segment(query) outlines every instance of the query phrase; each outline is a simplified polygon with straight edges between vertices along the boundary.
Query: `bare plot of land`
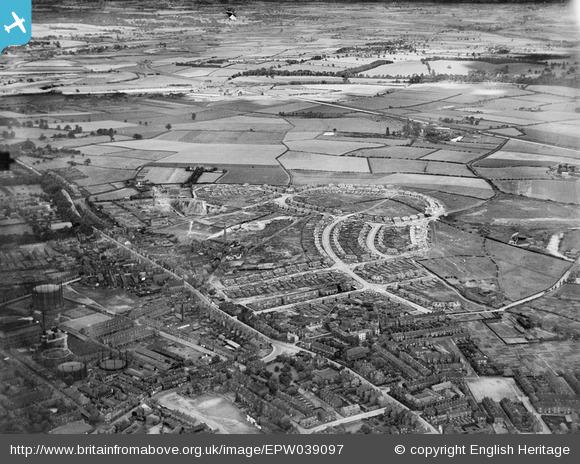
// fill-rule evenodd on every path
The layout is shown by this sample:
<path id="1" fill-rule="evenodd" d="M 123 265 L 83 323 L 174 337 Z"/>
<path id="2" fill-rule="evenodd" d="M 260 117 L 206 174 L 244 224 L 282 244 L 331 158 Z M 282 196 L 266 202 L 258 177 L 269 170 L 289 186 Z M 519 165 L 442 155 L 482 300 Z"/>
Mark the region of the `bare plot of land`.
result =
<path id="1" fill-rule="evenodd" d="M 519 398 L 524 395 L 519 390 L 515 384 L 515 382 L 512 378 L 498 377 L 480 377 L 474 380 L 468 380 L 467 383 L 472 393 L 478 402 L 482 402 L 483 398 L 488 397 L 497 402 L 501 401 L 503 398 L 507 398 L 513 401 L 519 401 Z"/>
<path id="2" fill-rule="evenodd" d="M 184 414 L 206 424 L 211 428 L 221 434 L 255 434 L 259 433 L 257 429 L 247 422 L 244 414 L 232 401 L 225 397 L 216 395 L 208 394 L 195 398 L 189 398 L 182 396 L 174 392 L 169 393 L 162 393 L 157 398 L 160 405 L 167 408 Z"/>
<path id="3" fill-rule="evenodd" d="M 89 328 L 94 325 L 111 319 L 111 317 L 107 315 L 100 313 L 92 313 L 92 314 L 71 320 L 67 321 L 62 325 L 69 327 L 73 330 L 78 331 Z"/>

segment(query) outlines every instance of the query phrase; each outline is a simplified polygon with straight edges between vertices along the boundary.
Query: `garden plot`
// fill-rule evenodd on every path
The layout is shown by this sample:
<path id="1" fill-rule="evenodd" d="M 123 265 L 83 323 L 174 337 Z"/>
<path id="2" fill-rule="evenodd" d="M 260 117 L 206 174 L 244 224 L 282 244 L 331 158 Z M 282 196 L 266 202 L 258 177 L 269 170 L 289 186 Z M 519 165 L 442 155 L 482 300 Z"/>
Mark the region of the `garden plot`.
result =
<path id="1" fill-rule="evenodd" d="M 373 148 L 382 146 L 379 144 L 369 143 L 346 142 L 327 140 L 297 140 L 285 142 L 289 149 L 293 151 L 316 153 L 335 155 L 342 155 L 349 152 L 363 148 Z"/>
<path id="2" fill-rule="evenodd" d="M 362 158 L 343 156 L 342 157 L 313 153 L 297 152 L 289 151 L 279 158 L 279 162 L 287 169 L 292 170 L 308 170 L 317 171 L 340 172 L 351 172 L 370 173 L 369 167 L 367 161 Z"/>

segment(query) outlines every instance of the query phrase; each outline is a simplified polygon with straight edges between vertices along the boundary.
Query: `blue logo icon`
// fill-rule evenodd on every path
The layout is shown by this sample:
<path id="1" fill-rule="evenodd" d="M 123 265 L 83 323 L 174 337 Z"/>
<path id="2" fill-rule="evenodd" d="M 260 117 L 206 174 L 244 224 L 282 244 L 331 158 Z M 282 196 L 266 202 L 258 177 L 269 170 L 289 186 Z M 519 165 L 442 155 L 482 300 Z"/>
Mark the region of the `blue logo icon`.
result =
<path id="1" fill-rule="evenodd" d="M 31 0 L 0 0 L 0 52 L 7 46 L 25 45 L 30 40 L 32 27 Z"/>

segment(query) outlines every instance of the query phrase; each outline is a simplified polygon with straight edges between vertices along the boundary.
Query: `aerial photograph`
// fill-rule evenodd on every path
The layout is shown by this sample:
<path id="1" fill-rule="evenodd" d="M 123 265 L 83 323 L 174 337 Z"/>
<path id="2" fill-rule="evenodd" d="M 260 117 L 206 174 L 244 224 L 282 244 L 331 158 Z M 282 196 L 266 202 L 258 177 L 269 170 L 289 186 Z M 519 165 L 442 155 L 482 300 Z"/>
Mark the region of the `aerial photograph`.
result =
<path id="1" fill-rule="evenodd" d="M 4 37 L 32 27 L 29 44 L 4 48 L 0 60 L 0 434 L 573 434 L 580 430 L 580 2 L 426 1 L 32 0 L 32 24 L 18 16 L 0 29 Z"/>

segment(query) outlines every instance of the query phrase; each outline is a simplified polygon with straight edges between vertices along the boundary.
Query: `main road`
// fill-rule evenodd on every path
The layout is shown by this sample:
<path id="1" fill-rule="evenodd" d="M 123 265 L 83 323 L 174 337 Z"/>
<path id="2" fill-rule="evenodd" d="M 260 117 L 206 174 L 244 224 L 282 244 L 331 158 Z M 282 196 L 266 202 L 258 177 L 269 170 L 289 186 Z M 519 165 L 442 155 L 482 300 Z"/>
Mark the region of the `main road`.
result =
<path id="1" fill-rule="evenodd" d="M 212 301 L 192 286 L 189 282 L 184 281 L 184 287 L 200 300 L 211 308 L 220 312 L 234 323 L 242 326 L 262 339 L 267 341 L 271 344 L 273 348 L 272 352 L 261 359 L 266 362 L 273 360 L 280 354 L 286 353 L 293 354 L 300 352 L 306 352 L 314 356 L 316 354 L 310 351 L 292 344 L 274 340 L 268 337 L 235 317 L 228 314 L 223 311 Z M 325 358 L 330 364 L 340 369 L 345 369 L 352 375 L 360 380 L 362 384 L 366 385 L 378 392 L 382 396 L 391 403 L 406 411 L 410 411 L 421 425 L 430 433 L 438 433 L 437 429 L 430 424 L 416 412 L 411 410 L 406 406 L 373 384 L 368 380 L 348 367 L 327 358 Z M 147 262 L 166 273 L 179 280 L 183 280 L 180 276 L 155 261 L 98 229 L 94 228 L 96 232 L 119 247 L 129 252 L 136 258 Z"/>

